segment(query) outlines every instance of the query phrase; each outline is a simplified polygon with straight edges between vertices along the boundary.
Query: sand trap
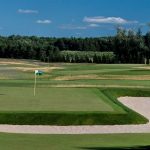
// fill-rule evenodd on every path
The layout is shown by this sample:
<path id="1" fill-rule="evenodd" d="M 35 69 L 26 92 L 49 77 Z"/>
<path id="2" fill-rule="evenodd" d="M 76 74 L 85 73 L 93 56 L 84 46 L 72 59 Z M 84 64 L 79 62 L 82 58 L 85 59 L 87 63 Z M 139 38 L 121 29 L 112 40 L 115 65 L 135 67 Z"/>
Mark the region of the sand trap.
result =
<path id="1" fill-rule="evenodd" d="M 134 110 L 139 113 L 146 117 L 146 118 L 150 120 L 150 97 L 137 97 L 139 98 L 135 97 L 122 97 L 117 99 L 122 103 L 127 106 L 133 110 Z M 149 125 L 150 123 L 150 122 L 148 123 Z"/>
<path id="2" fill-rule="evenodd" d="M 37 70 L 41 70 L 45 72 L 49 72 L 53 70 L 60 69 L 64 69 L 60 67 L 15 67 L 13 68 L 21 71 L 33 71 L 39 69 Z M 12 68 L 12 67 L 11 66 L 11 68 Z"/>
<path id="3" fill-rule="evenodd" d="M 76 80 L 78 80 L 85 79 L 83 80 L 88 79 L 92 79 L 103 80 L 107 80 L 111 79 L 112 81 L 112 79 L 117 80 L 150 80 L 150 75 L 138 75 L 134 76 L 122 75 L 123 76 L 117 75 L 109 75 L 101 76 L 92 74 L 90 75 L 77 75 L 73 76 L 75 75 L 69 76 L 60 76 L 55 78 L 54 80 L 63 81 Z"/>
<path id="4" fill-rule="evenodd" d="M 15 133 L 19 133 L 38 134 L 99 134 L 118 133 L 150 133 L 150 123 L 142 125 L 104 125 L 86 126 L 46 126 L 38 125 L 40 126 L 34 125 L 36 126 L 26 125 L 0 125 L 0 132 Z M 122 97 L 118 99 L 125 105 L 129 107 L 134 110 L 143 115 L 150 120 L 150 98 L 144 97 L 137 98 L 135 97 Z"/>
<path id="5" fill-rule="evenodd" d="M 133 68 L 144 69 L 149 70 L 150 68 L 150 66 L 146 66 L 144 67 L 135 67 Z"/>
<path id="6" fill-rule="evenodd" d="M 52 84 L 54 85 L 50 84 L 52 85 L 48 85 L 48 87 L 59 87 L 72 88 L 70 87 L 75 88 L 83 87 L 81 88 L 88 87 L 107 87 L 105 88 L 110 87 L 115 87 L 119 88 L 117 87 L 122 88 L 148 88 L 150 87 L 140 86 L 132 86 L 118 85 L 107 85 L 101 84 L 103 85 L 97 84 L 98 85 L 94 84 L 85 84 L 87 85 L 83 84 L 67 84 L 69 85 L 65 84 L 67 85 L 63 84 L 57 84 L 59 85 L 54 84 L 56 85 Z M 44 86 L 45 88 L 45 85 Z"/>
<path id="7" fill-rule="evenodd" d="M 27 62 L 29 63 L 26 62 L 26 61 L 14 59 L 0 59 L 0 65 L 20 65 L 33 66 L 38 66 L 32 62 L 32 63 Z"/>

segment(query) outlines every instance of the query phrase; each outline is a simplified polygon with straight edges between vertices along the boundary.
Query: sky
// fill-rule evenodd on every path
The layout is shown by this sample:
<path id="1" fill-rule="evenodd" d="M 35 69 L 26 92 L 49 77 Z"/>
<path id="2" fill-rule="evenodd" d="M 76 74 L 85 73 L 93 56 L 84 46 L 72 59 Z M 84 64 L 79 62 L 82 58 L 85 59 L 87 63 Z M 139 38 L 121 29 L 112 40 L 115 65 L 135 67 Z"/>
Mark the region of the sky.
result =
<path id="1" fill-rule="evenodd" d="M 0 0 L 0 35 L 4 36 L 15 35 L 37 36 L 52 37 L 93 37 L 112 36 L 116 34 L 116 29 L 118 26 L 124 28 L 128 30 L 131 29 L 136 30 L 140 27 L 144 35 L 149 29 L 147 25 L 150 21 L 150 0 Z"/>

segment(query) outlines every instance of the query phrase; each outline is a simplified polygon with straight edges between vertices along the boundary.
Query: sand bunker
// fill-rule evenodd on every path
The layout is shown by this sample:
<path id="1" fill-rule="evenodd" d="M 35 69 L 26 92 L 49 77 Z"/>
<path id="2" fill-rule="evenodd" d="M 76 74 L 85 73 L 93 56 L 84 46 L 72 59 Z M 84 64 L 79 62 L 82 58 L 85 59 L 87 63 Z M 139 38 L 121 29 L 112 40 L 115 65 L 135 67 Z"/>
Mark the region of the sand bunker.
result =
<path id="1" fill-rule="evenodd" d="M 64 69 L 60 67 L 16 67 L 14 68 L 21 71 L 25 71 L 30 72 L 28 71 L 32 72 L 31 71 L 33 72 L 35 70 L 41 70 L 45 72 L 49 72 L 56 69 Z"/>
<path id="2" fill-rule="evenodd" d="M 122 76 L 118 75 L 109 75 L 111 76 L 107 75 L 103 76 L 95 75 L 74 75 L 70 76 L 60 76 L 55 78 L 54 80 L 61 81 L 77 80 L 85 79 L 83 80 L 88 79 L 103 80 L 111 80 L 109 79 L 114 80 L 150 80 L 150 75 L 135 75 L 137 76 L 133 75 L 135 76 L 121 75 Z"/>

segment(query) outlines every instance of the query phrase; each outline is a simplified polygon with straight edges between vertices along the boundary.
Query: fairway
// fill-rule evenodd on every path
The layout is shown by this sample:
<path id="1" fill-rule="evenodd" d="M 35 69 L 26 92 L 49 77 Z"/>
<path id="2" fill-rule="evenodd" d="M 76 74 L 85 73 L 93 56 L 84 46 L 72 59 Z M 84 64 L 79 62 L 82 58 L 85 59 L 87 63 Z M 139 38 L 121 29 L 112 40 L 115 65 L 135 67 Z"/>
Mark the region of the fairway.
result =
<path id="1" fill-rule="evenodd" d="M 113 107 L 109 104 L 111 102 L 110 101 L 99 89 L 95 88 L 37 88 L 36 92 L 36 96 L 33 95 L 33 88 L 28 88 L 8 87 L 3 87 L 5 88 L 0 87 L 0 111 L 50 111 L 48 112 L 57 111 L 63 111 L 67 112 L 70 111 L 74 111 L 76 112 L 81 111 L 86 112 L 86 111 L 90 112 L 90 111 L 94 112 L 94 111 L 98 112 L 102 111 L 109 112 L 114 111 Z"/>
<path id="2" fill-rule="evenodd" d="M 8 134 L 0 133 L 0 149 L 5 150 L 56 150 L 113 150 L 111 149 L 118 150 L 131 149 L 136 150 L 141 148 L 141 150 L 145 146 L 149 146 L 150 144 L 150 134 L 124 134 L 94 135 L 96 134 L 88 135 L 37 135 L 17 134 Z"/>

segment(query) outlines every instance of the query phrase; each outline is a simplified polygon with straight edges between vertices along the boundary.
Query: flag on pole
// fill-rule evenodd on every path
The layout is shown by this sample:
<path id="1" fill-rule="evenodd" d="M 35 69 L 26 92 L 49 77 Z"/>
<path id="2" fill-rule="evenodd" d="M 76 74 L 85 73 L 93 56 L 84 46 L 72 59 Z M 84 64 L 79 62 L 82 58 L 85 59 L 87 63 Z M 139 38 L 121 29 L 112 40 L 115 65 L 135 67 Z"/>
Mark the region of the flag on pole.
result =
<path id="1" fill-rule="evenodd" d="M 35 75 L 43 75 L 44 72 L 40 70 L 35 70 Z"/>
<path id="2" fill-rule="evenodd" d="M 36 80 L 38 74 L 39 76 L 43 74 L 44 72 L 39 70 L 35 70 L 35 75 L 34 88 L 34 97 L 36 94 L 36 82 L 37 84 Z"/>

